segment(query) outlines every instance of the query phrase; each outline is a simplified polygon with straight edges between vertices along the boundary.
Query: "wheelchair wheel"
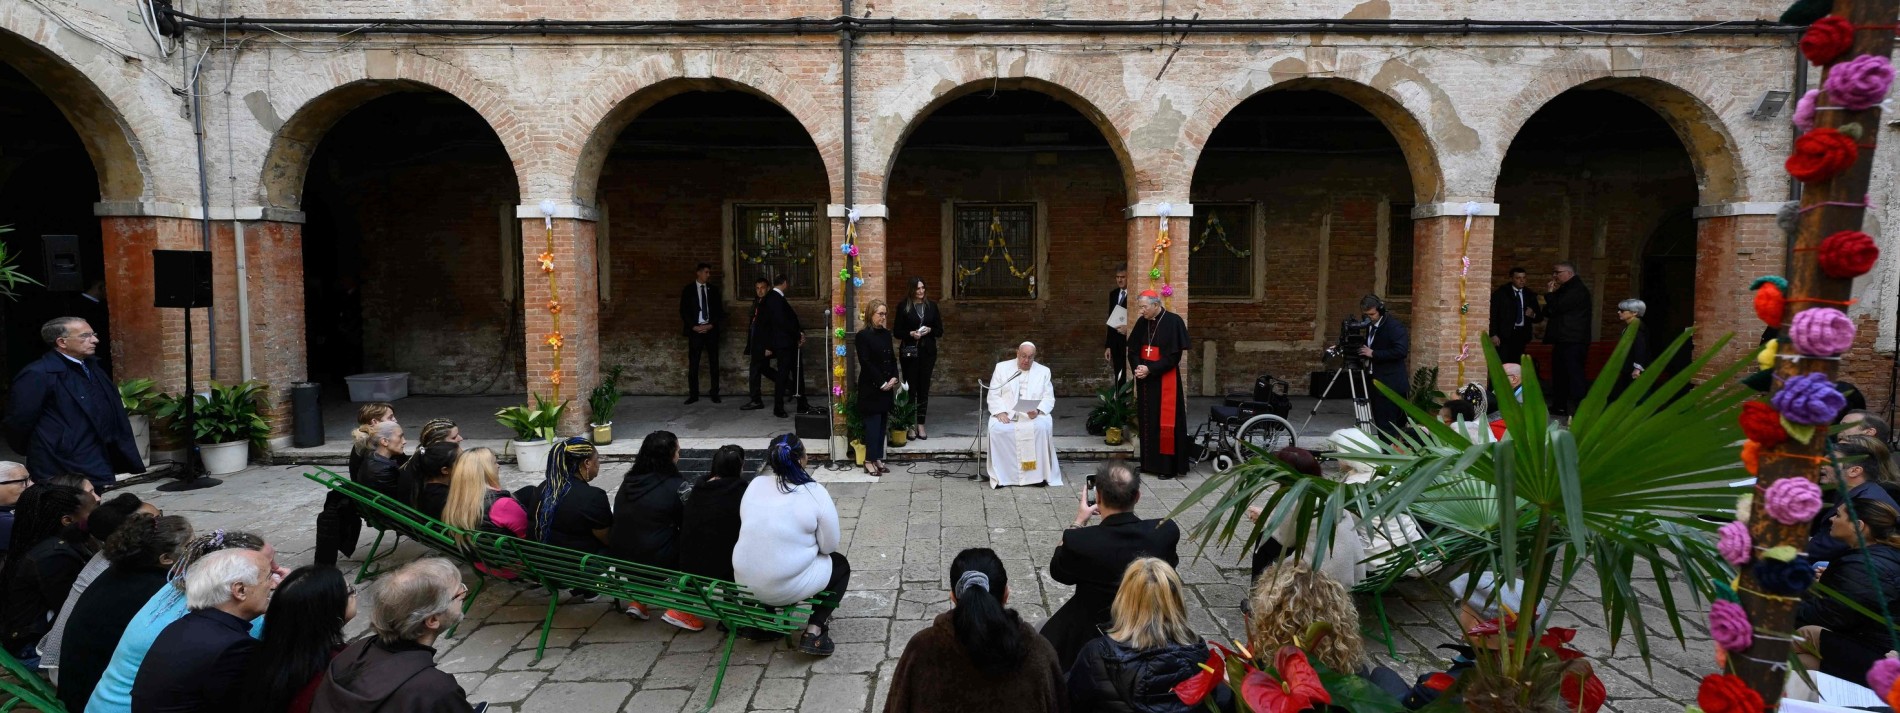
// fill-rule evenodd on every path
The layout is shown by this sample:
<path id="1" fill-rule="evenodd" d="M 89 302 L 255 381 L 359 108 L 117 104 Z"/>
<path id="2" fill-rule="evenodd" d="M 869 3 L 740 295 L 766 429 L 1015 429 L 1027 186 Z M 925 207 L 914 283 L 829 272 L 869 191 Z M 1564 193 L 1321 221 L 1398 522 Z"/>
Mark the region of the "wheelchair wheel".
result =
<path id="1" fill-rule="evenodd" d="M 1237 431 L 1234 443 L 1235 463 L 1244 462 L 1254 457 L 1257 450 L 1271 453 L 1283 448 L 1295 445 L 1294 431 L 1289 422 L 1278 416 L 1271 414 L 1259 414 L 1246 421 Z"/>
<path id="2" fill-rule="evenodd" d="M 1235 467 L 1236 463 L 1232 456 L 1225 453 L 1214 456 L 1214 468 L 1217 473 L 1223 473 L 1227 472 Z"/>

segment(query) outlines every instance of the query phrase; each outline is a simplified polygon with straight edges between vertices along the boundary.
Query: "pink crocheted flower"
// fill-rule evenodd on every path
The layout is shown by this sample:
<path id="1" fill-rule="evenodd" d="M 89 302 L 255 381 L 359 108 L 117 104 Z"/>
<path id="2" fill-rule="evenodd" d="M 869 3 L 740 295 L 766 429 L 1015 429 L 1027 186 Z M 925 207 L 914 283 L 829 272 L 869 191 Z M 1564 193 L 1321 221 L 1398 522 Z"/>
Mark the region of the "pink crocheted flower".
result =
<path id="1" fill-rule="evenodd" d="M 1785 477 L 1771 485 L 1765 490 L 1764 512 L 1782 524 L 1790 525 L 1810 522 L 1822 507 L 1822 494 L 1817 484 L 1802 477 Z"/>
<path id="2" fill-rule="evenodd" d="M 1888 658 L 1882 658 L 1871 667 L 1867 674 L 1867 681 L 1870 687 L 1877 691 L 1886 691 L 1892 688 L 1896 680 L 1900 678 L 1900 660 Z"/>
<path id="3" fill-rule="evenodd" d="M 1730 601 L 1717 599 L 1713 602 L 1709 616 L 1711 636 L 1724 650 L 1734 652 L 1744 651 L 1752 646 L 1752 626 L 1749 621 L 1746 612 L 1740 605 Z"/>
<path id="4" fill-rule="evenodd" d="M 1811 89 L 1798 100 L 1791 117 L 1793 125 L 1797 128 L 1799 133 L 1805 134 L 1814 128 L 1817 117 L 1817 103 L 1820 90 L 1816 89 Z"/>
<path id="5" fill-rule="evenodd" d="M 1852 346 L 1856 331 L 1855 325 L 1842 311 L 1829 307 L 1806 309 L 1795 315 L 1790 331 L 1790 335 L 1796 349 L 1801 354 L 1813 356 L 1836 356 L 1845 352 Z"/>
<path id="6" fill-rule="evenodd" d="M 1752 559 L 1752 538 L 1745 522 L 1737 520 L 1726 523 L 1718 529 L 1718 551 L 1725 560 L 1738 567 L 1747 563 Z"/>
<path id="7" fill-rule="evenodd" d="M 1849 111 L 1865 110 L 1878 104 L 1885 98 L 1893 82 L 1895 69 L 1887 56 L 1865 55 L 1837 64 L 1828 71 L 1823 87 L 1830 100 Z"/>

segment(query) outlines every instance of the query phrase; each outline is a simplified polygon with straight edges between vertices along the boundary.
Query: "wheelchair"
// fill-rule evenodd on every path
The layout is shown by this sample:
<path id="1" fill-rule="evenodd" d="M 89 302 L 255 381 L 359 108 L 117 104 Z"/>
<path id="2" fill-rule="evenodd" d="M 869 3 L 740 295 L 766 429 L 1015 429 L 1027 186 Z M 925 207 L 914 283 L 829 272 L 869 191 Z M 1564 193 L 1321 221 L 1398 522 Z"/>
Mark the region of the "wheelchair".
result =
<path id="1" fill-rule="evenodd" d="M 1291 408 L 1288 382 L 1263 374 L 1256 380 L 1253 392 L 1228 393 L 1222 405 L 1212 406 L 1207 421 L 1198 427 L 1192 439 L 1197 446 L 1195 462 L 1212 461 L 1216 472 L 1223 473 L 1254 457 L 1257 450 L 1270 453 L 1296 444 L 1296 433 L 1287 418 Z"/>

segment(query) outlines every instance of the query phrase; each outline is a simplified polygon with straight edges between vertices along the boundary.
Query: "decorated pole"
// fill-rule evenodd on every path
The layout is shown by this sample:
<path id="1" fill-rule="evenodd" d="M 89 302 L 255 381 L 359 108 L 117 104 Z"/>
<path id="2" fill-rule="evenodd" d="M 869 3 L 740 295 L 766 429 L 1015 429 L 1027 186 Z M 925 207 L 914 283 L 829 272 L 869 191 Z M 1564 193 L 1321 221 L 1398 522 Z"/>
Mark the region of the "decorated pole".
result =
<path id="1" fill-rule="evenodd" d="M 1841 356 L 1853 342 L 1854 323 L 1845 316 L 1852 279 L 1870 269 L 1878 250 L 1860 229 L 1869 203 L 1868 188 L 1884 101 L 1894 76 L 1889 58 L 1894 43 L 1897 0 L 1832 0 L 1802 0 L 1781 17 L 1784 22 L 1810 25 L 1800 44 L 1806 60 L 1823 67 L 1822 87 L 1801 98 L 1793 117 L 1801 133 L 1785 167 L 1804 186 L 1798 208 L 1783 213 L 1792 223 L 1794 244 L 1786 275 L 1757 278 L 1756 313 L 1781 336 L 1765 347 L 1761 359 L 1769 398 L 1745 403 L 1741 418 L 1744 432 L 1743 464 L 1757 474 L 1757 486 L 1737 509 L 1747 519 L 1723 526 L 1720 543 L 1723 556 L 1737 568 L 1736 601 L 1715 601 L 1711 614 L 1711 631 L 1726 657 L 1726 672 L 1705 677 L 1697 697 L 1705 710 L 1773 710 L 1782 696 L 1795 641 L 1795 608 L 1814 579 L 1812 564 L 1800 554 L 1822 502 L 1816 474 L 1827 458 L 1828 429 L 1845 404 L 1833 381 Z"/>

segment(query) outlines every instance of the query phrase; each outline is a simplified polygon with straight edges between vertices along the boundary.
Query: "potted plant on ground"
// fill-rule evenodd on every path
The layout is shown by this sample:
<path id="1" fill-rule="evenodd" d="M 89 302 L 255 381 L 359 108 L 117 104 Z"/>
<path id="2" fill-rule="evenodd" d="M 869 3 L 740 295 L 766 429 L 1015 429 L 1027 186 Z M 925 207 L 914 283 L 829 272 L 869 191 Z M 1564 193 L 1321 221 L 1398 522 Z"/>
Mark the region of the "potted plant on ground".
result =
<path id="1" fill-rule="evenodd" d="M 909 428 L 915 426 L 917 414 L 917 407 L 908 390 L 901 390 L 894 398 L 893 406 L 889 416 L 889 426 L 890 434 L 888 443 L 892 446 L 901 447 L 907 445 L 907 433 Z"/>
<path id="2" fill-rule="evenodd" d="M 151 428 L 152 415 L 166 402 L 165 395 L 157 389 L 156 382 L 151 379 L 132 379 L 119 383 L 118 388 L 141 459 L 150 462 Z"/>
<path id="3" fill-rule="evenodd" d="M 854 461 L 856 465 L 862 466 L 866 456 L 866 446 L 864 442 L 864 425 L 857 408 L 858 400 L 857 391 L 853 389 L 848 391 L 844 407 L 844 413 L 847 437 L 854 455 Z"/>
<path id="4" fill-rule="evenodd" d="M 1133 382 L 1124 382 L 1117 385 L 1112 385 L 1099 390 L 1097 402 L 1088 415 L 1085 425 L 1089 433 L 1104 436 L 1105 445 L 1121 445 L 1124 441 L 1124 431 L 1133 419 Z"/>
<path id="5" fill-rule="evenodd" d="M 597 445 L 606 445 L 612 442 L 613 412 L 621 395 L 617 388 L 617 382 L 623 371 L 623 367 L 616 365 L 608 373 L 601 383 L 591 391 L 588 401 L 591 418 L 590 427 L 592 431 L 591 440 Z"/>
<path id="6" fill-rule="evenodd" d="M 552 404 L 535 393 L 533 407 L 523 406 L 509 406 L 496 411 L 497 422 L 513 431 L 515 438 L 511 443 L 516 455 L 516 468 L 523 472 L 538 472 L 543 469 L 559 422 L 568 402 Z"/>
<path id="7" fill-rule="evenodd" d="M 259 402 L 265 391 L 263 384 L 252 381 L 227 386 L 211 383 L 207 391 L 194 396 L 191 425 L 207 474 L 224 475 L 245 469 L 249 459 L 249 446 L 256 445 L 261 450 L 266 448 L 269 428 L 262 416 Z"/>

